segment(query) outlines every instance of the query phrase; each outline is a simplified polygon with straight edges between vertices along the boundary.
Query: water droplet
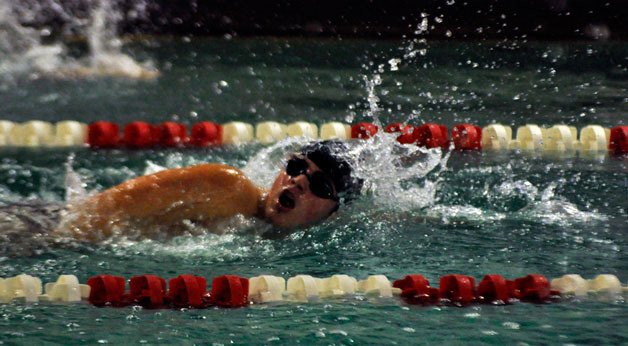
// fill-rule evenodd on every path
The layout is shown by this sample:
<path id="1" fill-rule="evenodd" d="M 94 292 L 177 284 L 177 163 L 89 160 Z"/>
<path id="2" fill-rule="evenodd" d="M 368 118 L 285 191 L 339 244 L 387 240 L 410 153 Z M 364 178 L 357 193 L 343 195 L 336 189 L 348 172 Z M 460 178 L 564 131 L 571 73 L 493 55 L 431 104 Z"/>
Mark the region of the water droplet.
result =
<path id="1" fill-rule="evenodd" d="M 399 67 L 398 66 L 400 62 L 401 64 L 401 60 L 397 58 L 393 58 L 388 61 L 388 63 L 390 66 L 390 71 L 398 71 Z"/>
<path id="2" fill-rule="evenodd" d="M 507 328 L 510 329 L 520 329 L 520 324 L 515 322 L 504 322 L 502 325 Z"/>

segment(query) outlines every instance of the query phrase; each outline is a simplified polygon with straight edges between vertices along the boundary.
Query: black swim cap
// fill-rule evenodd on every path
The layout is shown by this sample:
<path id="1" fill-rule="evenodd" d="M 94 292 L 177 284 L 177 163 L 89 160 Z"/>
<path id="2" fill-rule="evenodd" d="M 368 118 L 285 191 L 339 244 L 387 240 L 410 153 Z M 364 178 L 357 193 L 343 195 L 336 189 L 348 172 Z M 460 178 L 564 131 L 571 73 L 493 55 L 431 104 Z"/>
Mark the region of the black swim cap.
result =
<path id="1" fill-rule="evenodd" d="M 302 155 L 303 155 L 317 165 L 320 169 L 331 177 L 333 183 L 337 193 L 343 199 L 345 203 L 359 195 L 363 184 L 363 180 L 351 175 L 353 168 L 347 159 L 347 155 L 349 148 L 345 143 L 335 140 L 320 141 L 313 142 L 305 146 L 300 149 Z"/>

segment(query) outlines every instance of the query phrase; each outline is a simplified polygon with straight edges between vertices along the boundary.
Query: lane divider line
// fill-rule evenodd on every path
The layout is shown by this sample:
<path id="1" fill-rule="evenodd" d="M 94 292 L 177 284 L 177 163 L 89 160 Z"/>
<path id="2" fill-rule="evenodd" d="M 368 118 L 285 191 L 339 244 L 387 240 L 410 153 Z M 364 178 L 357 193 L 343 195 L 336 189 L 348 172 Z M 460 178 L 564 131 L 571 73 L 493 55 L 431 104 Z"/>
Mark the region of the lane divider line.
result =
<path id="1" fill-rule="evenodd" d="M 86 146 L 93 148 L 123 148 L 140 149 L 182 147 L 203 147 L 219 145 L 238 145 L 255 141 L 264 144 L 270 144 L 288 137 L 302 137 L 312 139 L 366 140 L 378 134 L 380 126 L 372 123 L 362 122 L 351 125 L 338 122 L 328 122 L 320 126 L 306 121 L 298 121 L 288 124 L 271 121 L 260 122 L 255 125 L 239 121 L 233 121 L 223 124 L 205 121 L 193 124 L 189 132 L 186 125 L 171 121 L 155 124 L 133 120 L 122 127 L 115 123 L 106 121 L 97 121 L 88 125 L 75 121 L 61 121 L 54 124 L 38 120 L 16 123 L 0 119 L 0 146 L 29 147 L 53 147 Z M 611 129 L 596 125 L 587 125 L 579 130 L 572 126 L 558 124 L 545 128 L 535 124 L 527 124 L 516 129 L 514 139 L 512 127 L 500 124 L 491 124 L 484 127 L 466 123 L 454 125 L 450 131 L 445 125 L 434 123 L 415 125 L 396 122 L 384 126 L 383 132 L 397 135 L 396 139 L 399 143 L 434 148 L 449 149 L 452 141 L 454 150 L 474 150 L 495 151 L 516 150 L 535 153 L 573 153 L 577 151 L 584 155 L 607 152 L 617 156 L 628 154 L 628 125 L 619 125 Z"/>
<path id="2" fill-rule="evenodd" d="M 0 303 L 18 302 L 31 303 L 42 301 L 78 302 L 84 300 L 98 307 L 120 307 L 136 305 L 152 309 L 175 308 L 205 308 L 212 307 L 235 308 L 280 301 L 309 302 L 330 298 L 357 295 L 380 299 L 398 297 L 409 305 L 441 305 L 466 306 L 473 304 L 510 304 L 518 302 L 549 303 L 568 297 L 596 296 L 605 299 L 613 299 L 628 295 L 628 287 L 624 287 L 616 276 L 609 274 L 601 274 L 588 281 L 577 274 L 568 274 L 550 281 L 541 274 L 530 274 L 510 281 L 499 274 L 486 274 L 476 287 L 475 277 L 459 274 L 448 274 L 439 278 L 439 287 L 432 287 L 427 279 L 419 274 L 410 274 L 391 283 L 385 275 L 373 275 L 359 281 L 349 275 L 339 274 L 326 278 L 317 278 L 310 275 L 297 275 L 286 280 L 279 276 L 261 275 L 249 279 L 233 275 L 223 275 L 212 279 L 211 290 L 207 291 L 207 281 L 204 277 L 191 274 L 182 274 L 168 281 L 155 275 L 144 274 L 130 278 L 127 292 L 125 277 L 105 274 L 93 276 L 87 280 L 87 285 L 80 284 L 75 275 L 61 275 L 54 283 L 47 283 L 43 295 L 41 279 L 22 273 L 12 278 L 0 279 Z"/>

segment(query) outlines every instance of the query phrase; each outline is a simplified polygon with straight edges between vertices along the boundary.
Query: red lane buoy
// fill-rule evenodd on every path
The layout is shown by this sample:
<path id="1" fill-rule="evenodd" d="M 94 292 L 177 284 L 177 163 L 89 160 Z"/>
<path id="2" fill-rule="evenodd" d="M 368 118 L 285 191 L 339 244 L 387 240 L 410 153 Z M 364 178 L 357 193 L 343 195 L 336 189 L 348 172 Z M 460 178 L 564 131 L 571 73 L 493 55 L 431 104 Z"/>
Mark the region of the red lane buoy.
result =
<path id="1" fill-rule="evenodd" d="M 481 150 L 482 130 L 479 126 L 468 124 L 458 124 L 453 127 L 452 132 L 452 139 L 457 150 Z"/>
<path id="2" fill-rule="evenodd" d="M 621 155 L 628 154 L 628 126 L 618 126 L 610 129 L 610 135 L 608 147 L 611 154 L 616 155 Z"/>
<path id="3" fill-rule="evenodd" d="M 427 123 L 420 126 L 414 130 L 418 132 L 416 136 L 417 140 L 417 144 L 420 146 L 424 146 L 428 148 L 435 148 L 440 147 L 446 149 L 449 145 L 449 140 L 447 126 L 431 123 Z"/>
<path id="4" fill-rule="evenodd" d="M 206 306 L 204 299 L 207 292 L 206 289 L 206 279 L 202 277 L 196 276 L 189 274 L 183 274 L 170 280 L 169 285 L 169 291 L 167 296 L 169 300 L 174 307 L 186 307 L 201 308 Z"/>
<path id="5" fill-rule="evenodd" d="M 155 127 L 154 128 L 154 137 L 158 145 L 166 147 L 174 147 L 183 145 L 187 143 L 188 139 L 186 126 L 182 124 L 174 122 L 164 122 Z"/>
<path id="6" fill-rule="evenodd" d="M 408 304 L 420 304 L 425 305 L 438 303 L 439 297 L 439 292 L 437 288 L 430 288 L 429 281 L 419 274 L 412 274 L 406 276 L 402 279 L 394 281 L 393 287 L 402 289 L 401 296 Z"/>
<path id="7" fill-rule="evenodd" d="M 510 280 L 507 281 L 511 296 L 525 301 L 540 302 L 546 302 L 554 295 L 559 295 L 559 292 L 551 290 L 549 281 L 545 276 L 538 274 L 529 274 L 527 276 L 510 281 Z"/>
<path id="8" fill-rule="evenodd" d="M 119 127 L 116 123 L 104 121 L 97 121 L 92 123 L 88 126 L 88 130 L 87 143 L 90 147 L 95 148 L 109 148 L 118 146 L 120 141 L 119 134 Z"/>
<path id="9" fill-rule="evenodd" d="M 191 145 L 201 147 L 212 145 L 218 145 L 222 144 L 222 126 L 212 122 L 206 121 L 197 123 L 192 126 L 190 140 Z"/>
<path id="10" fill-rule="evenodd" d="M 447 275 L 440 278 L 439 291 L 439 295 L 441 299 L 445 299 L 455 304 L 467 305 L 473 302 L 475 297 L 475 282 L 474 278 L 469 276 L 456 274 L 450 274 L 452 275 Z"/>
<path id="11" fill-rule="evenodd" d="M 88 279 L 87 283 L 90 287 L 90 294 L 88 299 L 90 303 L 96 306 L 103 306 L 107 305 L 118 306 L 124 306 L 128 304 L 128 298 L 125 294 L 125 279 L 119 276 L 105 275 L 98 275 Z"/>
<path id="12" fill-rule="evenodd" d="M 367 139 L 373 137 L 378 131 L 378 126 L 374 124 L 366 122 L 361 122 L 351 126 L 351 138 L 358 139 Z"/>
<path id="13" fill-rule="evenodd" d="M 410 144 L 415 143 L 417 139 L 416 136 L 415 127 L 411 125 L 405 125 L 398 122 L 390 124 L 385 127 L 384 131 L 388 133 L 399 133 L 401 134 L 397 137 L 397 141 L 402 144 Z"/>
<path id="14" fill-rule="evenodd" d="M 507 281 L 503 276 L 495 274 L 489 274 L 484 277 L 478 286 L 476 294 L 477 300 L 482 303 L 491 303 L 495 304 L 498 303 L 505 304 L 509 303 L 510 297 Z"/>
<path id="15" fill-rule="evenodd" d="M 166 293 L 166 282 L 163 278 L 153 275 L 142 275 L 133 277 L 130 280 L 130 297 L 135 303 L 147 308 L 158 308 L 163 307 Z"/>
<path id="16" fill-rule="evenodd" d="M 124 142 L 127 147 L 139 149 L 143 149 L 152 147 L 155 143 L 155 132 L 154 127 L 150 124 L 145 122 L 139 121 L 135 121 L 125 125 L 124 132 Z"/>
<path id="17" fill-rule="evenodd" d="M 216 306 L 233 308 L 246 306 L 248 303 L 249 280 L 248 279 L 232 275 L 224 275 L 213 279 L 212 286 L 209 297 L 209 303 Z"/>

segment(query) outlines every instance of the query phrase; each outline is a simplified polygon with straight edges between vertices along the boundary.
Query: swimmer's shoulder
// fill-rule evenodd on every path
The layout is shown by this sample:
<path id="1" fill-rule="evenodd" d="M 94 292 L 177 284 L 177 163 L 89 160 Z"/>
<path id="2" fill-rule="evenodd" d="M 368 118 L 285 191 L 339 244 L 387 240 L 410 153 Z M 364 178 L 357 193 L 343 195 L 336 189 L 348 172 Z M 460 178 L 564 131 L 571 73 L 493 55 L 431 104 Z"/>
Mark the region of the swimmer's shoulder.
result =
<path id="1" fill-rule="evenodd" d="M 215 163 L 206 163 L 197 165 L 178 168 L 173 168 L 142 176 L 129 180 L 113 188 L 121 192 L 125 191 L 151 189 L 162 188 L 170 186 L 175 187 L 200 188 L 213 186 L 215 188 L 242 183 L 247 184 L 252 184 L 243 172 L 236 168 L 225 164 Z"/>
<path id="2" fill-rule="evenodd" d="M 105 237 L 111 235 L 115 227 L 126 229 L 134 225 L 141 229 L 149 229 L 151 225 L 170 226 L 185 220 L 194 220 L 209 221 L 222 220 L 240 214 L 244 216 L 258 216 L 264 192 L 250 180 L 239 169 L 225 164 L 208 163 L 192 166 L 169 169 L 152 174 L 135 178 L 95 195 L 74 208 L 72 212 L 75 221 L 67 228 L 76 229 L 77 237 L 98 239 L 92 229 L 100 230 Z"/>
<path id="3" fill-rule="evenodd" d="M 218 163 L 207 163 L 181 168 L 180 170 L 186 171 L 190 174 L 195 175 L 195 174 L 208 177 L 208 178 L 227 179 L 248 179 L 244 173 L 240 170 L 232 166 L 226 164 Z"/>
<path id="4" fill-rule="evenodd" d="M 156 180 L 173 180 L 185 185 L 192 185 L 199 189 L 208 188 L 221 190 L 226 189 L 250 190 L 249 192 L 257 194 L 262 192 L 241 170 L 229 165 L 218 163 L 206 163 L 187 167 L 168 170 L 156 173 L 158 176 Z"/>

